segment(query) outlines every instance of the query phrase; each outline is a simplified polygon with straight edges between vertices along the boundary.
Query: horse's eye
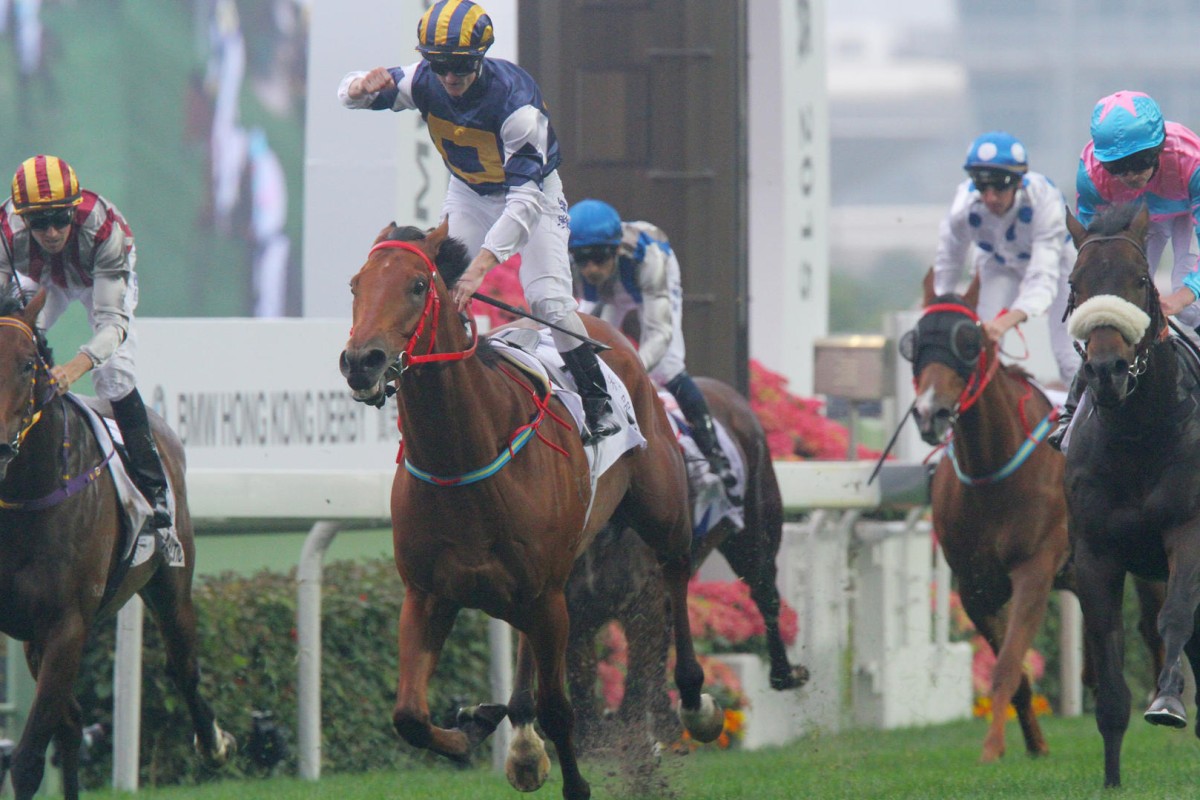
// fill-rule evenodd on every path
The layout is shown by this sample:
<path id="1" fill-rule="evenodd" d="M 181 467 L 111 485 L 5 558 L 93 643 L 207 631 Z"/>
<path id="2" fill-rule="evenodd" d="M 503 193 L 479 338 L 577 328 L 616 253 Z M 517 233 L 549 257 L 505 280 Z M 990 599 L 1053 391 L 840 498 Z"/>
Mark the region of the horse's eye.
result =
<path id="1" fill-rule="evenodd" d="M 413 295 L 418 297 L 424 295 L 428 288 L 428 283 L 423 280 L 419 280 L 414 283 L 411 291 Z"/>
<path id="2" fill-rule="evenodd" d="M 26 375 L 31 374 L 35 371 L 36 367 L 36 360 L 30 359 L 22 364 L 22 374 Z"/>

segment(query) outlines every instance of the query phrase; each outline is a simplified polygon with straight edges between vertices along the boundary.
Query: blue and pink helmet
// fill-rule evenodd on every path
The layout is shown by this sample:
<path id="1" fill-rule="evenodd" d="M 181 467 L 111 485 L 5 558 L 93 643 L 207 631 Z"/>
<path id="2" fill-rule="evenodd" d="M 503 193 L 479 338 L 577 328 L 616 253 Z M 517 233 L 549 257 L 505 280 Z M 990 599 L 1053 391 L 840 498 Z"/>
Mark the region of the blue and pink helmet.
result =
<path id="1" fill-rule="evenodd" d="M 1138 152 L 1159 146 L 1165 140 L 1165 125 L 1160 108 L 1151 97 L 1141 92 L 1122 90 L 1101 99 L 1093 110 L 1090 129 L 1095 157 L 1099 162 L 1114 162 Z"/>

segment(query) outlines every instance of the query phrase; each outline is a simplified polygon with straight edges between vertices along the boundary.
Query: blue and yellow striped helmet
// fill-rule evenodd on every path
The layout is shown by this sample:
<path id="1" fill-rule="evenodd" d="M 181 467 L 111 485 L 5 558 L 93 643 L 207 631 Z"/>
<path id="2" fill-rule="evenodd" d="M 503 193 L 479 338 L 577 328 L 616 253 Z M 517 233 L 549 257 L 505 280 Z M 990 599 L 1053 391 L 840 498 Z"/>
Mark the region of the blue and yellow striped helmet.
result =
<path id="1" fill-rule="evenodd" d="M 425 56 L 482 56 L 494 42 L 492 21 L 481 6 L 470 0 L 438 0 L 426 11 L 418 25 L 418 50 Z"/>

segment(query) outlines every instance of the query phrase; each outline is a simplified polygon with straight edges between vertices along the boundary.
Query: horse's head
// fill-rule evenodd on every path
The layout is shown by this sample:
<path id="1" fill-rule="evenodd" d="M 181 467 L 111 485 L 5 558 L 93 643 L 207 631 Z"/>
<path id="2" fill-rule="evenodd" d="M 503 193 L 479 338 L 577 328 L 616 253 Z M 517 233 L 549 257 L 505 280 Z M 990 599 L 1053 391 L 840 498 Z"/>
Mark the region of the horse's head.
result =
<path id="1" fill-rule="evenodd" d="M 9 463 L 16 457 L 25 434 L 34 423 L 42 398 L 53 391 L 49 384 L 48 366 L 42 350 L 44 343 L 35 327 L 36 319 L 45 302 L 45 290 L 38 293 L 26 307 L 22 308 L 20 300 L 14 297 L 6 297 L 0 301 L 0 481 L 4 478 Z"/>
<path id="2" fill-rule="evenodd" d="M 399 228 L 393 223 L 381 232 L 361 269 L 349 282 L 353 296 L 351 336 L 340 358 L 340 368 L 355 399 L 380 406 L 386 397 L 387 383 L 398 378 L 409 365 L 428 359 L 440 342 L 443 349 L 460 349 L 464 334 L 447 290 L 467 266 L 467 251 L 461 243 L 448 237 L 445 222 L 428 234 L 412 227 Z"/>
<path id="3" fill-rule="evenodd" d="M 1070 279 L 1071 293 L 1068 304 L 1070 335 L 1084 343 L 1084 360 L 1080 374 L 1091 388 L 1093 400 L 1099 405 L 1111 407 L 1121 403 L 1136 385 L 1136 377 L 1144 371 L 1149 348 L 1167 328 L 1147 259 L 1144 244 L 1149 225 L 1149 213 L 1143 205 L 1116 206 L 1093 221 L 1086 230 L 1068 210 L 1067 224 L 1079 252 Z"/>
<path id="4" fill-rule="evenodd" d="M 965 295 L 935 295 L 931 270 L 926 276 L 924 287 L 924 313 L 915 328 L 904 335 L 900 344 L 901 354 L 912 363 L 916 397 L 913 414 L 923 440 L 930 445 L 941 444 L 967 400 L 973 400 L 973 391 L 981 390 L 987 362 L 995 348 L 987 344 L 975 309 L 979 290 L 979 278 L 975 277 Z"/>

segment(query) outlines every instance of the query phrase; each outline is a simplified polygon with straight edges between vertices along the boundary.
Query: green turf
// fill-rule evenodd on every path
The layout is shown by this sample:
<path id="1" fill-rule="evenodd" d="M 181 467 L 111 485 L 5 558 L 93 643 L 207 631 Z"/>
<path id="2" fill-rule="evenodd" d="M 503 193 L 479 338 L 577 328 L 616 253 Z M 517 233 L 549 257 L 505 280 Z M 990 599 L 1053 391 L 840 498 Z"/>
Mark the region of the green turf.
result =
<path id="1" fill-rule="evenodd" d="M 1091 718 L 1043 719 L 1052 754 L 1037 760 L 1025 757 L 1015 723 L 1009 726 L 1009 755 L 999 763 L 984 766 L 976 763 L 986 724 L 979 720 L 921 729 L 887 732 L 862 731 L 809 737 L 786 747 L 749 752 L 700 752 L 663 761 L 652 780 L 630 779 L 629 759 L 583 761 L 584 774 L 593 784 L 593 798 L 697 800 L 766 799 L 846 800 L 950 798 L 960 800 L 1116 798 L 1123 800 L 1158 800 L 1195 797 L 1200 793 L 1200 742 L 1189 732 L 1150 727 L 1135 713 L 1124 749 L 1124 788 L 1118 793 L 1102 790 L 1102 743 Z M 482 769 L 461 772 L 446 768 L 351 776 L 328 774 L 314 785 L 286 777 L 256 782 L 218 782 L 200 787 L 146 790 L 135 795 L 142 800 L 232 800 L 244 798 L 359 800 L 382 798 L 437 798 L 441 800 L 514 800 L 517 796 L 501 776 Z M 538 796 L 552 799 L 562 796 L 557 765 Z M 89 797 L 114 797 L 106 791 Z"/>

